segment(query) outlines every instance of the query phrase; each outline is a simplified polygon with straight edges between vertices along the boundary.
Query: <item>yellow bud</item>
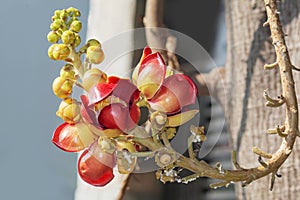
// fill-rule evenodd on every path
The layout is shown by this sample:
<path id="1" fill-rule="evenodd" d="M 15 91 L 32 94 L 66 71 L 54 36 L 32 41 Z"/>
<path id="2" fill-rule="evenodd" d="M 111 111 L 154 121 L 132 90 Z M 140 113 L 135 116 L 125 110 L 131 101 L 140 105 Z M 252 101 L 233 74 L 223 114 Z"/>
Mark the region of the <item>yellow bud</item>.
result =
<path id="1" fill-rule="evenodd" d="M 53 52 L 55 48 L 58 44 L 52 44 L 48 49 L 48 55 L 50 59 L 55 60 L 56 60 L 53 55 Z"/>
<path id="2" fill-rule="evenodd" d="M 61 77 L 57 77 L 53 82 L 52 87 L 54 93 L 58 98 L 62 98 L 63 99 L 68 97 L 72 92 L 73 85 L 73 81 L 66 79 L 65 79 Z"/>
<path id="3" fill-rule="evenodd" d="M 62 118 L 65 122 L 72 123 L 78 122 L 80 118 L 80 105 L 75 99 L 69 98 L 67 98 L 63 100 L 60 105 L 57 112 L 56 111 L 56 115 Z"/>
<path id="4" fill-rule="evenodd" d="M 103 72 L 100 70 L 96 68 L 91 68 L 93 69 L 88 70 L 84 75 L 83 79 L 82 84 L 86 91 L 90 91 L 88 90 L 94 85 L 99 83 L 103 83 L 106 82 L 107 78 L 107 75 Z"/>
<path id="5" fill-rule="evenodd" d="M 82 27 L 82 23 L 80 21 L 76 20 L 75 20 L 71 23 L 70 28 L 70 30 L 76 32 L 76 33 L 80 32 L 80 31 Z"/>
<path id="6" fill-rule="evenodd" d="M 81 15 L 80 11 L 77 9 L 76 8 L 75 12 L 74 12 L 76 17 L 80 17 Z"/>
<path id="7" fill-rule="evenodd" d="M 54 13 L 55 18 L 56 17 L 60 17 L 61 10 L 55 10 Z"/>
<path id="8" fill-rule="evenodd" d="M 60 44 L 56 45 L 53 49 L 53 53 L 52 54 L 54 59 L 57 60 L 63 60 L 67 58 L 68 58 L 69 54 L 70 54 L 70 50 L 68 46 L 65 44 Z"/>
<path id="9" fill-rule="evenodd" d="M 92 46 L 88 47 L 87 51 L 86 56 L 89 60 L 91 63 L 96 64 L 100 64 L 104 59 L 104 53 L 102 49 L 98 46 Z"/>
<path id="10" fill-rule="evenodd" d="M 90 39 L 90 41 L 89 39 L 86 45 L 88 47 L 93 46 L 97 46 L 101 48 L 102 48 L 101 44 L 98 40 L 94 39 Z"/>
<path id="11" fill-rule="evenodd" d="M 66 10 L 61 10 L 60 14 L 60 18 L 65 21 L 67 21 L 68 17 L 68 14 Z"/>
<path id="12" fill-rule="evenodd" d="M 66 44 L 73 44 L 75 40 L 75 36 L 73 32 L 68 30 L 66 31 L 64 31 L 61 37 L 63 43 Z"/>
<path id="13" fill-rule="evenodd" d="M 61 70 L 60 71 L 60 76 L 63 78 L 67 79 L 76 80 L 76 73 L 74 68 L 73 65 L 69 64 L 65 64 Z"/>
<path id="14" fill-rule="evenodd" d="M 66 11 L 67 11 L 67 13 L 75 12 L 77 9 L 73 7 L 69 7 Z"/>
<path id="15" fill-rule="evenodd" d="M 48 33 L 47 38 L 50 43 L 57 43 L 59 41 L 60 37 L 55 31 L 52 31 Z"/>
<path id="16" fill-rule="evenodd" d="M 74 46 L 76 47 L 80 45 L 81 41 L 81 37 L 76 33 L 75 35 L 75 39 Z"/>
<path id="17" fill-rule="evenodd" d="M 50 28 L 50 29 L 54 31 L 58 30 L 58 29 L 63 27 L 64 22 L 60 19 L 54 19 L 53 23 L 51 23 Z"/>

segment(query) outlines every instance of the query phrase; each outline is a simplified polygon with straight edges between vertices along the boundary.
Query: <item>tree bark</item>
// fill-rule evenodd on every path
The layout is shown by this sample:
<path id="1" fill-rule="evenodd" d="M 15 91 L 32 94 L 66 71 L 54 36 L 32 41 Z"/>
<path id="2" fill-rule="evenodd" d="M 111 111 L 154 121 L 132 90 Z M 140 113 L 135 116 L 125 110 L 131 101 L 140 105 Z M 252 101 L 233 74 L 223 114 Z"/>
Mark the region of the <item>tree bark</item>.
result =
<path id="1" fill-rule="evenodd" d="M 268 89 L 270 96 L 276 97 L 281 95 L 281 90 L 279 73 L 279 69 L 271 70 L 264 70 L 264 64 L 274 63 L 275 59 L 274 47 L 270 38 L 269 27 L 263 27 L 263 24 L 266 20 L 264 2 L 255 0 L 249 1 L 232 0 L 226 1 L 227 39 L 226 85 L 227 91 L 227 97 L 225 107 L 227 117 L 228 129 L 232 136 L 231 140 L 233 147 L 238 153 L 239 163 L 245 167 L 253 167 L 257 165 L 257 155 L 252 153 L 252 147 L 257 146 L 267 152 L 273 153 L 278 147 L 281 141 L 279 137 L 266 135 L 266 130 L 275 126 L 284 124 L 285 117 L 283 108 L 272 109 L 265 106 L 265 101 L 263 98 L 263 90 Z M 300 188 L 298 184 L 300 180 L 299 172 L 300 150 L 299 141 L 294 145 L 294 151 L 290 156 L 279 172 L 283 177 L 276 180 L 273 192 L 269 191 L 271 177 L 261 179 L 254 182 L 245 188 L 241 188 L 241 184 L 236 184 L 236 190 L 239 199 L 255 200 L 258 199 L 296 199 L 300 194 Z M 278 3 L 281 21 L 283 26 L 283 30 L 289 35 L 286 39 L 287 45 L 289 49 L 292 62 L 295 66 L 300 63 L 299 52 L 299 38 L 298 38 L 300 20 L 299 15 L 300 1 L 286 0 Z M 294 72 L 296 87 L 299 87 L 299 72 Z"/>
<path id="2" fill-rule="evenodd" d="M 131 70 L 132 56 L 128 51 L 129 49 L 133 49 L 133 34 L 131 33 L 123 34 L 122 39 L 123 39 L 122 44 L 116 43 L 113 41 L 120 41 L 117 38 L 119 34 L 134 28 L 134 24 L 136 0 L 108 0 L 110 1 L 102 0 L 90 0 L 90 10 L 88 22 L 87 39 L 95 38 L 101 42 L 105 53 L 105 60 L 99 67 L 111 76 L 111 75 L 115 75 L 126 78 L 130 73 Z M 85 183 L 78 177 L 77 186 L 75 196 L 75 200 L 83 200 L 116 199 L 121 198 L 123 189 L 126 190 L 126 188 L 123 188 L 128 175 L 124 175 L 114 172 L 115 178 L 109 184 L 104 187 L 94 187 Z"/>

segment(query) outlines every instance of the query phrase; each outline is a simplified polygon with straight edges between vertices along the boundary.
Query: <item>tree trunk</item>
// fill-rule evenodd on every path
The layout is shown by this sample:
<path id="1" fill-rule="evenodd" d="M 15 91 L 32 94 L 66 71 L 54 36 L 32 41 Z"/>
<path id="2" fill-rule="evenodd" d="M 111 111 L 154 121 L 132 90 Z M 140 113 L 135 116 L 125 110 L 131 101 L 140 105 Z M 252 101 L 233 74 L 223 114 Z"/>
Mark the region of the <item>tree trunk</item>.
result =
<path id="1" fill-rule="evenodd" d="M 232 146 L 238 151 L 239 163 L 245 167 L 253 167 L 258 165 L 258 156 L 252 153 L 252 147 L 257 146 L 267 152 L 273 153 L 278 147 L 281 141 L 279 137 L 275 136 L 268 136 L 265 131 L 276 126 L 284 124 L 285 117 L 283 108 L 278 108 L 274 109 L 266 107 L 263 95 L 263 90 L 268 89 L 270 96 L 275 97 L 281 95 L 281 90 L 279 73 L 279 69 L 271 70 L 264 70 L 262 65 L 273 63 L 275 60 L 274 48 L 270 39 L 269 27 L 263 27 L 263 23 L 267 20 L 263 1 L 253 0 L 249 1 L 233 0 L 226 1 L 227 35 L 227 45 L 226 81 L 227 95 L 225 110 L 227 115 L 228 129 L 232 136 Z M 279 171 L 282 176 L 282 178 L 276 180 L 273 192 L 269 191 L 270 185 L 270 176 L 254 182 L 245 188 L 242 188 L 240 183 L 236 185 L 237 194 L 239 199 L 290 199 L 288 200 L 296 199 L 300 194 L 300 174 L 299 170 L 300 152 L 299 140 L 294 147 L 294 151 L 288 160 Z M 300 63 L 299 52 L 299 28 L 300 19 L 298 15 L 300 7 L 300 1 L 288 0 L 278 2 L 283 31 L 289 35 L 286 39 L 287 45 L 289 49 L 292 62 L 295 66 Z M 296 87 L 299 87 L 299 72 L 294 72 Z"/>
<path id="2" fill-rule="evenodd" d="M 110 75 L 115 75 L 126 78 L 130 74 L 132 59 L 132 55 L 127 51 L 133 49 L 133 33 L 122 34 L 122 44 L 118 43 L 118 35 L 123 32 L 128 31 L 134 28 L 134 23 L 136 0 L 108 0 L 110 1 L 102 0 L 90 0 L 90 10 L 88 24 L 87 39 L 95 38 L 101 42 L 105 53 L 105 60 L 99 67 Z M 114 172 L 115 178 L 109 184 L 104 187 L 94 187 L 85 183 L 78 177 L 77 186 L 75 196 L 75 200 L 93 200 L 106 199 L 110 200 L 117 199 L 121 191 L 123 182 L 127 177 L 116 172 Z"/>

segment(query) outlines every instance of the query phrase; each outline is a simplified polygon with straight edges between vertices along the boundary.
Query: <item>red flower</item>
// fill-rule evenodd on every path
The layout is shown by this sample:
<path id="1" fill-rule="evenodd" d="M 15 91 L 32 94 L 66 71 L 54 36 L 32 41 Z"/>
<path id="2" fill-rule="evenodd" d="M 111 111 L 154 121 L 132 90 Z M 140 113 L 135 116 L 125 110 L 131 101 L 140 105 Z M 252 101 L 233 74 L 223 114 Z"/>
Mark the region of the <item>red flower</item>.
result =
<path id="1" fill-rule="evenodd" d="M 97 186 L 103 186 L 110 182 L 114 177 L 112 169 L 115 165 L 116 161 L 115 153 L 105 153 L 99 148 L 97 140 L 98 136 L 93 133 L 90 129 L 87 124 L 83 122 L 80 122 L 76 124 L 72 124 L 64 123 L 57 128 L 54 133 L 52 140 L 54 144 L 63 150 L 69 152 L 76 152 L 84 150 L 80 157 L 78 161 L 78 172 L 82 179 L 86 182 L 92 185 Z"/>
<path id="2" fill-rule="evenodd" d="M 117 129 L 125 133 L 135 127 L 140 117 L 140 110 L 136 103 L 139 97 L 139 92 L 135 86 L 127 79 L 121 79 L 117 77 L 109 77 L 106 83 L 100 83 L 92 87 L 89 92 L 87 96 L 83 95 L 82 94 L 81 99 L 83 104 L 81 112 L 82 117 L 88 122 L 92 124 L 100 129 Z"/>
<path id="3" fill-rule="evenodd" d="M 81 178 L 86 182 L 94 186 L 104 186 L 110 182 L 114 177 L 113 170 L 111 169 L 115 166 L 116 162 L 116 159 L 115 154 L 112 154 L 106 153 L 100 150 L 97 144 L 98 143 L 94 143 L 90 148 L 85 150 L 81 155 L 78 161 L 78 171 Z"/>
<path id="4" fill-rule="evenodd" d="M 125 134 L 136 127 L 141 115 L 137 102 L 140 98 L 147 101 L 149 106 L 151 107 L 150 112 L 154 110 L 166 113 L 168 119 L 165 126 L 174 127 L 178 126 L 188 121 L 198 113 L 198 110 L 190 110 L 185 108 L 195 103 L 197 91 L 195 86 L 190 78 L 182 74 L 166 75 L 166 66 L 163 59 L 159 53 L 152 53 L 150 48 L 146 47 L 143 54 L 141 61 L 135 69 L 132 76 L 132 82 L 127 79 L 122 79 L 118 77 L 110 77 L 100 83 L 98 82 L 90 88 L 88 95 L 81 95 L 81 104 L 78 102 L 68 105 L 69 111 L 63 107 L 65 113 L 69 112 L 73 107 L 77 108 L 81 107 L 80 116 L 79 115 L 79 108 L 77 111 L 76 120 L 61 124 L 55 131 L 53 135 L 52 142 L 58 147 L 67 152 L 76 152 L 84 150 L 78 161 L 78 171 L 81 178 L 86 182 L 95 186 L 103 186 L 109 183 L 114 177 L 112 168 L 116 165 L 116 154 L 114 148 L 108 153 L 99 146 L 98 141 L 100 135 L 105 135 L 108 140 L 113 140 L 121 134 Z"/>
<path id="5" fill-rule="evenodd" d="M 196 101 L 197 89 L 194 83 L 190 78 L 183 74 L 177 74 L 171 75 L 166 77 L 166 66 L 163 59 L 159 53 L 152 53 L 150 48 L 146 47 L 144 50 L 142 58 L 140 62 L 137 67 L 136 67 L 132 76 L 133 81 L 137 86 L 141 93 L 147 98 L 150 105 L 152 109 L 166 113 L 168 115 L 172 115 L 181 112 L 184 107 L 194 104 Z M 194 112 L 189 112 L 189 114 L 183 114 L 185 113 L 178 114 L 177 118 L 185 118 L 185 122 L 187 116 L 193 117 L 198 111 L 195 110 Z"/>

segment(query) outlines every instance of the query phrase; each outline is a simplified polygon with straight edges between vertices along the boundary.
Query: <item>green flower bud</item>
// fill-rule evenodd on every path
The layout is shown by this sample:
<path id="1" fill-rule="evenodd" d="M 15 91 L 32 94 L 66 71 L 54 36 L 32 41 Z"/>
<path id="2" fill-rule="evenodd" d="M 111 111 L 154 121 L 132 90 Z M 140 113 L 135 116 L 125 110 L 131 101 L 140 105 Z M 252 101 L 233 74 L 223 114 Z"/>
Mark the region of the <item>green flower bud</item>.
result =
<path id="1" fill-rule="evenodd" d="M 86 56 L 91 63 L 96 64 L 100 64 L 104 59 L 104 53 L 102 49 L 98 46 L 91 46 L 89 47 L 88 47 L 87 51 Z"/>
<path id="2" fill-rule="evenodd" d="M 60 105 L 57 112 L 56 111 L 56 115 L 60 117 L 66 122 L 71 123 L 75 123 L 79 121 L 80 117 L 80 105 L 75 99 L 69 98 L 67 98 L 63 100 Z"/>
<path id="3" fill-rule="evenodd" d="M 56 60 L 53 55 L 53 51 L 58 44 L 52 44 L 48 49 L 48 55 L 50 59 L 55 60 Z"/>
<path id="4" fill-rule="evenodd" d="M 76 47 L 80 45 L 81 41 L 81 37 L 76 33 L 75 34 L 75 39 L 74 46 Z"/>
<path id="5" fill-rule="evenodd" d="M 48 33 L 47 38 L 50 43 L 57 43 L 59 41 L 60 37 L 55 31 L 52 31 Z"/>
<path id="6" fill-rule="evenodd" d="M 69 54 L 70 54 L 70 50 L 68 46 L 65 44 L 59 44 L 54 47 L 52 55 L 53 55 L 54 60 L 66 60 L 64 59 L 68 58 Z"/>
<path id="7" fill-rule="evenodd" d="M 61 37 L 63 43 L 66 44 L 73 44 L 75 40 L 75 36 L 73 32 L 68 30 L 66 31 L 64 31 Z"/>
<path id="8" fill-rule="evenodd" d="M 69 64 L 65 64 L 61 70 L 60 71 L 60 76 L 63 78 L 73 80 L 75 81 L 76 79 L 76 73 L 74 68 L 73 65 Z"/>
<path id="9" fill-rule="evenodd" d="M 96 84 L 101 83 L 105 83 L 107 79 L 107 75 L 103 72 L 100 70 L 96 68 L 91 68 L 93 69 L 88 70 L 84 75 L 82 83 L 83 86 L 86 91 L 89 91 L 90 88 Z"/>
<path id="10" fill-rule="evenodd" d="M 75 20 L 71 23 L 70 28 L 70 30 L 76 32 L 76 33 L 80 32 L 80 31 L 82 27 L 82 23 L 80 21 L 76 20 Z"/>
<path id="11" fill-rule="evenodd" d="M 63 99 L 68 97 L 72 92 L 73 85 L 73 81 L 60 77 L 58 77 L 53 81 L 52 88 L 54 93 L 58 98 L 62 98 Z"/>
<path id="12" fill-rule="evenodd" d="M 100 46 L 98 47 L 102 48 L 102 46 L 100 42 L 98 40 L 94 39 L 90 39 L 90 41 L 89 39 L 86 45 L 87 47 L 94 46 Z"/>

